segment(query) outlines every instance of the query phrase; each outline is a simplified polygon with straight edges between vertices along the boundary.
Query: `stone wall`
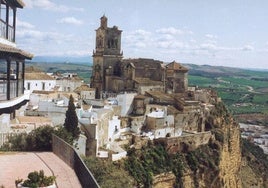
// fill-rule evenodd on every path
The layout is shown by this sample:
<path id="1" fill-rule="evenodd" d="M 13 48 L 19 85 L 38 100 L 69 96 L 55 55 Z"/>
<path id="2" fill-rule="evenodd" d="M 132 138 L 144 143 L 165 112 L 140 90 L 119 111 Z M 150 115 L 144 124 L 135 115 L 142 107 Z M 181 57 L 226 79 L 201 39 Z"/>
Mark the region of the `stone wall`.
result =
<path id="1" fill-rule="evenodd" d="M 53 153 L 56 155 L 74 170 L 83 188 L 84 187 L 98 188 L 100 187 L 91 172 L 84 163 L 73 147 L 60 138 L 53 134 L 52 139 L 52 143 Z"/>
<path id="2" fill-rule="evenodd" d="M 189 134 L 178 137 L 172 137 L 155 139 L 154 141 L 155 143 L 164 145 L 168 152 L 171 153 L 175 154 L 176 153 L 182 151 L 186 149 L 189 150 L 193 150 L 200 146 L 201 145 L 207 144 L 212 135 L 210 131 L 206 132 L 204 132 L 193 134 Z"/>

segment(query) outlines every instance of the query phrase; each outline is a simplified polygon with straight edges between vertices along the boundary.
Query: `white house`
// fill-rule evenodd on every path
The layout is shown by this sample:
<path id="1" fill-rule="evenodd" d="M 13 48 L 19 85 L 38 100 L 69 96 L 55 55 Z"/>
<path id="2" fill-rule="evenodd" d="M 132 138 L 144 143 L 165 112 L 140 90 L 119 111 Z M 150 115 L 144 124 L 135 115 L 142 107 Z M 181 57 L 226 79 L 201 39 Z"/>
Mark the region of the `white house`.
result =
<path id="1" fill-rule="evenodd" d="M 80 78 L 79 78 L 77 74 L 71 73 L 63 73 L 65 74 L 55 76 L 56 79 L 56 83 L 59 88 L 59 91 L 71 92 L 75 90 L 78 86 L 79 87 L 84 84 L 84 81 Z"/>
<path id="2" fill-rule="evenodd" d="M 95 99 L 95 88 L 90 88 L 88 85 L 84 84 L 85 85 L 81 85 L 81 86 L 76 88 L 74 91 L 76 93 L 80 96 L 80 99 Z"/>
<path id="3" fill-rule="evenodd" d="M 25 89 L 30 91 L 31 93 L 35 90 L 42 91 L 51 91 L 55 88 L 56 84 L 56 79 L 51 76 L 46 74 L 47 73 L 41 72 L 32 72 L 30 73 L 25 73 L 25 78 L 24 85 Z"/>

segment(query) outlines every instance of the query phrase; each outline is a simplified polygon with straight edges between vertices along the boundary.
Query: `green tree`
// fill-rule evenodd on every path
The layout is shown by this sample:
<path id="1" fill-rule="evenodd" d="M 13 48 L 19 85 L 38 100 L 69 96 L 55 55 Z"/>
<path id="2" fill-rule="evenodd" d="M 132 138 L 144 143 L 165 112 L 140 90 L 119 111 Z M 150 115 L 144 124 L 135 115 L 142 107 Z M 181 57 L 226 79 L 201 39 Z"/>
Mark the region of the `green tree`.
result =
<path id="1" fill-rule="evenodd" d="M 66 116 L 64 126 L 68 132 L 70 132 L 74 138 L 78 138 L 78 137 L 80 133 L 80 131 L 78 125 L 78 120 L 75 109 L 74 100 L 73 96 L 71 94 L 69 100 L 68 108 L 66 112 Z"/>

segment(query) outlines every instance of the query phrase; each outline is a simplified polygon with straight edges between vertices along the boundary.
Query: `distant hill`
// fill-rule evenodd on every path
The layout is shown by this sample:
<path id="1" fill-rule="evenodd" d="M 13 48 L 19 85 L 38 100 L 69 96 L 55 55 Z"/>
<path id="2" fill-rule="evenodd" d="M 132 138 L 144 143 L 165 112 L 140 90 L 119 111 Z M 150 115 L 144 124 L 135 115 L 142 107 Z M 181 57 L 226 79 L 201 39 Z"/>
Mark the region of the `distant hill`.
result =
<path id="1" fill-rule="evenodd" d="M 263 76 L 267 75 L 268 69 L 246 69 L 230 67 L 219 66 L 203 65 L 188 64 L 184 64 L 189 70 L 189 74 L 192 75 L 196 75 L 208 77 L 230 76 L 248 76 L 248 74 L 254 75 L 254 71 L 256 74 L 256 75 L 263 72 L 264 73 Z"/>
<path id="2" fill-rule="evenodd" d="M 70 63 L 74 64 L 79 63 L 77 64 L 81 63 L 83 64 L 86 63 L 92 63 L 93 61 L 91 56 L 87 56 L 73 57 L 69 56 L 65 57 L 55 56 L 35 56 L 32 60 L 32 62 L 40 62 L 53 63 L 57 62 L 55 63 Z"/>

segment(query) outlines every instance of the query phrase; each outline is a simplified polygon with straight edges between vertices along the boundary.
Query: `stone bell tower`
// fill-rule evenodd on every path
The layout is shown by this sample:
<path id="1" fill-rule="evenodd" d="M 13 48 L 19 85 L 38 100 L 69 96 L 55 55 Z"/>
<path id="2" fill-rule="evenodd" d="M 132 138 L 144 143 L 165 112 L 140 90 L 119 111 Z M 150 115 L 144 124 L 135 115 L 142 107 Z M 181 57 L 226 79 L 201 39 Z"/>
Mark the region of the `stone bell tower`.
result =
<path id="1" fill-rule="evenodd" d="M 93 73 L 91 79 L 91 83 L 92 87 L 96 89 L 96 98 L 102 98 L 102 96 L 103 92 L 107 91 L 106 80 L 106 76 L 111 76 L 115 70 L 115 65 L 122 60 L 123 57 L 121 51 L 121 36 L 122 30 L 119 30 L 117 26 L 114 26 L 111 28 L 108 27 L 108 20 L 106 16 L 102 16 L 100 19 L 100 27 L 96 30 L 96 34 L 95 49 L 93 52 Z"/>

